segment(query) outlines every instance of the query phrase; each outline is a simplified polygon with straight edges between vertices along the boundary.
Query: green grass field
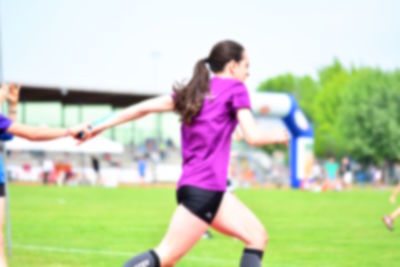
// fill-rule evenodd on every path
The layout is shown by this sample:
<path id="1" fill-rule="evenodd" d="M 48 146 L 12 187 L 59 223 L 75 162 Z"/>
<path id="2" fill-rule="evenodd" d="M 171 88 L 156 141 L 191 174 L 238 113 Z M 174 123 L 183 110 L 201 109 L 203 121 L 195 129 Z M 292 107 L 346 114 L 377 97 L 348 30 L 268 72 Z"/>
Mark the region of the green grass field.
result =
<path id="1" fill-rule="evenodd" d="M 114 189 L 92 188 L 64 188 L 33 186 L 19 186 L 10 186 L 13 256 L 9 262 L 11 267 L 27 266 L 31 267 L 102 266 L 121 266 L 132 254 L 146 250 L 156 245 L 165 232 L 171 215 L 176 205 L 174 190 L 163 188 L 124 188 Z M 237 195 L 257 214 L 266 227 L 270 240 L 264 259 L 264 266 L 299 266 L 303 267 L 318 266 L 400 266 L 400 223 L 396 224 L 398 231 L 388 232 L 381 221 L 381 215 L 395 208 L 388 203 L 389 191 L 376 191 L 369 189 L 338 193 L 334 192 L 316 194 L 301 191 L 252 189 L 237 191 Z M 243 245 L 239 241 L 217 234 L 214 239 L 201 240 L 193 250 L 177 265 L 182 267 L 211 266 L 227 267 L 238 266 Z"/>

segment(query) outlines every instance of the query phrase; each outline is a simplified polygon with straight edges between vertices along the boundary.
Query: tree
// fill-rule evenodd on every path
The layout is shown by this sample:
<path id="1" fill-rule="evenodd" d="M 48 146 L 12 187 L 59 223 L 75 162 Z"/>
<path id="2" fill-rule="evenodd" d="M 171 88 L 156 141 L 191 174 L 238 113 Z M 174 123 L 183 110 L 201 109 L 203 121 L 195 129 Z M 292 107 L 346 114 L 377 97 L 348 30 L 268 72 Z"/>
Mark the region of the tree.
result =
<path id="1" fill-rule="evenodd" d="M 356 72 L 344 92 L 340 109 L 338 113 L 338 124 L 339 128 L 343 134 L 347 151 L 356 159 L 366 163 L 381 163 L 386 160 L 393 161 L 400 160 L 400 76 L 399 72 L 387 73 L 375 69 L 363 68 Z"/>
<path id="2" fill-rule="evenodd" d="M 343 135 L 339 126 L 338 125 L 338 113 L 340 109 L 342 99 L 342 95 L 345 89 L 351 78 L 351 76 L 336 59 L 333 64 L 326 67 L 320 70 L 319 73 L 321 88 L 313 103 L 315 140 L 314 147 L 315 153 L 320 156 L 327 156 L 331 154 L 339 156 L 347 152 L 343 140 Z"/>

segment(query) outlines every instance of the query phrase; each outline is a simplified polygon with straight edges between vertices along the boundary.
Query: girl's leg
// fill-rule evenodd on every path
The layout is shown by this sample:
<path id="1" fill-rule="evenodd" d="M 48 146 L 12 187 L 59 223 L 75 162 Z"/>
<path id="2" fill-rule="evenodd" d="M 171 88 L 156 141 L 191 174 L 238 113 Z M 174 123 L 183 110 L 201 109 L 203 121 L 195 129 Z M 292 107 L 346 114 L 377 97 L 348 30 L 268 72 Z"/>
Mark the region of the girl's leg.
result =
<path id="1" fill-rule="evenodd" d="M 5 215 L 5 197 L 0 197 L 0 267 L 6 267 L 7 265 L 7 263 L 5 255 L 5 248 L 4 243 L 5 245 L 3 231 Z"/>
<path id="2" fill-rule="evenodd" d="M 252 267 L 261 266 L 261 261 L 263 252 L 268 240 L 268 238 L 264 227 L 254 214 L 238 199 L 233 194 L 225 193 L 219 209 L 211 225 L 215 229 L 221 233 L 235 237 L 241 240 L 245 243 L 246 248 L 242 257 L 241 263 L 240 267 L 246 267 L 250 266 Z"/>
<path id="3" fill-rule="evenodd" d="M 383 222 L 389 230 L 393 230 L 394 226 L 393 228 L 394 221 L 400 216 L 400 207 L 399 207 L 389 215 L 386 215 L 382 217 Z"/>
<path id="4" fill-rule="evenodd" d="M 183 205 L 179 205 L 174 214 L 171 220 L 168 230 L 161 243 L 156 247 L 154 251 L 147 252 L 140 255 L 136 256 L 124 265 L 124 267 L 136 267 L 134 266 L 143 267 L 160 267 L 158 266 L 167 267 L 174 266 L 180 258 L 186 254 L 196 243 L 202 236 L 209 226 L 207 223 L 200 219 L 192 213 L 185 207 Z"/>
<path id="5" fill-rule="evenodd" d="M 399 217 L 400 215 L 400 207 L 398 208 L 394 211 L 391 213 L 390 217 L 393 222 L 397 217 Z"/>

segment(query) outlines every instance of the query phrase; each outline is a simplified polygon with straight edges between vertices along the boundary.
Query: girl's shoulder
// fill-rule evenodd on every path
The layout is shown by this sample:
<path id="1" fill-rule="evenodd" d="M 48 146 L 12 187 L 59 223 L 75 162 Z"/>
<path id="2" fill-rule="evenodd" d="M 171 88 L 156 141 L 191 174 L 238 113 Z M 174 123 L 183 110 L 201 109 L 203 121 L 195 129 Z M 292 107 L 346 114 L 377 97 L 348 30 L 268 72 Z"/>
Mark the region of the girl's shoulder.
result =
<path id="1" fill-rule="evenodd" d="M 227 93 L 231 95 L 234 94 L 240 93 L 247 92 L 247 88 L 245 84 L 241 81 L 236 79 L 226 78 L 214 77 L 211 82 L 211 86 L 212 86 L 214 90 L 212 91 L 216 91 L 220 93 Z"/>

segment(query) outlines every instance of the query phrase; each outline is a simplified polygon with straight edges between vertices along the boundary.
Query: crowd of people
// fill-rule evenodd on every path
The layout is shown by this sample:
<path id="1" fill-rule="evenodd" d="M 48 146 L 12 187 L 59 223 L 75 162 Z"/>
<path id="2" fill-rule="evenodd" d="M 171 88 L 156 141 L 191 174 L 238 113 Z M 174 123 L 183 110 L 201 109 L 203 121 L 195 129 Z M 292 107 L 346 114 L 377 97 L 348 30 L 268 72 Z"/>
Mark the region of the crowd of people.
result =
<path id="1" fill-rule="evenodd" d="M 344 156 L 339 163 L 332 155 L 325 160 L 314 160 L 308 178 L 304 179 L 302 185 L 303 189 L 308 189 L 316 191 L 327 191 L 329 190 L 340 191 L 352 188 L 355 183 L 362 185 L 369 184 L 378 189 L 385 187 L 384 174 L 384 168 L 376 165 L 363 166 L 347 156 Z M 400 164 L 395 164 L 390 168 L 388 169 L 387 180 L 386 184 L 390 183 L 389 176 L 393 181 L 400 180 Z"/>

